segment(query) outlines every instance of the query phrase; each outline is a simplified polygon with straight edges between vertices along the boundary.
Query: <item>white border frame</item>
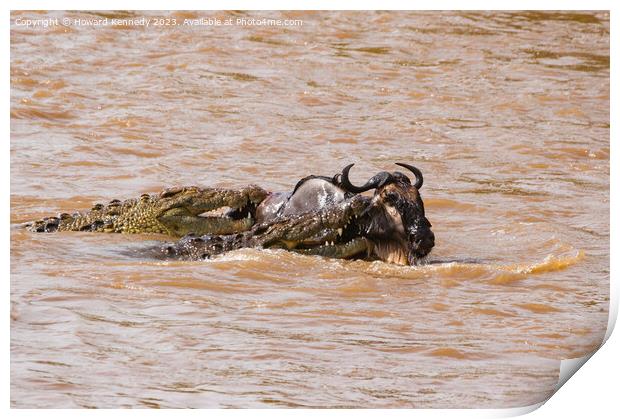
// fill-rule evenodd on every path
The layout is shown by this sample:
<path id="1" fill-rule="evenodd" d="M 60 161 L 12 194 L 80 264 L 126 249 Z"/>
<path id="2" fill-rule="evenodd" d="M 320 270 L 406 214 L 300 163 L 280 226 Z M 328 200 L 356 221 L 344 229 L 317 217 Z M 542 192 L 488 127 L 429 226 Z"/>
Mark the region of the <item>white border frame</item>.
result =
<path id="1" fill-rule="evenodd" d="M 613 149 L 617 136 L 617 107 L 619 90 L 613 90 L 617 85 L 617 74 L 612 71 L 618 68 L 617 48 L 613 37 L 617 34 L 618 12 L 612 1 L 591 0 L 586 2 L 573 0 L 558 2 L 546 0 L 530 0 L 494 2 L 488 1 L 462 1 L 436 0 L 431 3 L 399 1 L 395 0 L 371 1 L 347 0 L 336 3 L 324 0 L 290 2 L 281 0 L 264 0 L 259 3 L 245 0 L 222 1 L 206 3 L 178 0 L 173 4 L 159 0 L 148 2 L 110 0 L 106 1 L 96 0 L 87 3 L 88 9 L 97 10 L 194 10 L 198 9 L 211 10 L 293 10 L 315 9 L 366 10 L 376 9 L 387 10 L 473 10 L 611 10 L 610 48 L 611 56 L 610 91 L 611 95 L 610 112 L 612 121 L 610 130 L 611 166 L 610 192 L 611 214 L 618 213 L 618 159 Z M 616 333 L 592 358 L 583 369 L 556 394 L 552 396 L 547 406 L 536 411 L 532 416 L 537 418 L 582 416 L 591 415 L 609 417 L 609 412 L 618 411 L 617 397 L 620 344 Z M 10 408 L 10 242 L 9 225 L 5 222 L 2 226 L 3 243 L 5 247 L 3 291 L 6 299 L 3 340 L 5 352 L 6 378 L 2 382 L 5 413 L 17 417 L 30 416 L 34 413 L 61 417 L 98 417 L 140 415 L 157 416 L 171 414 L 184 417 L 204 415 L 205 411 L 103 410 L 94 411 L 74 410 L 19 410 Z M 217 415 L 223 417 L 236 417 L 240 415 L 275 418 L 292 415 L 309 417 L 318 414 L 332 416 L 344 416 L 389 415 L 393 417 L 470 418 L 515 416 L 535 410 L 543 403 L 533 406 L 511 409 L 469 410 L 452 409 L 392 410 L 313 410 L 297 409 L 275 410 L 218 410 Z M 10 8 L 4 8 L 3 15 L 5 42 L 3 46 L 2 64 L 5 81 L 2 85 L 3 97 L 3 130 L 7 140 L 10 136 L 10 26 Z M 618 295 L 617 282 L 618 262 L 612 257 L 617 254 L 618 220 L 612 216 L 610 222 L 610 258 L 611 264 L 609 321 L 605 340 L 610 337 L 616 322 L 618 310 Z M 26 0 L 14 5 L 16 9 L 48 9 L 61 10 L 84 9 L 85 2 L 70 0 L 53 2 Z M 2 195 L 7 199 L 1 210 L 5 220 L 10 220 L 10 141 L 4 140 Z M 580 366 L 584 363 L 578 360 L 569 369 L 570 375 L 575 372 L 575 365 Z"/>

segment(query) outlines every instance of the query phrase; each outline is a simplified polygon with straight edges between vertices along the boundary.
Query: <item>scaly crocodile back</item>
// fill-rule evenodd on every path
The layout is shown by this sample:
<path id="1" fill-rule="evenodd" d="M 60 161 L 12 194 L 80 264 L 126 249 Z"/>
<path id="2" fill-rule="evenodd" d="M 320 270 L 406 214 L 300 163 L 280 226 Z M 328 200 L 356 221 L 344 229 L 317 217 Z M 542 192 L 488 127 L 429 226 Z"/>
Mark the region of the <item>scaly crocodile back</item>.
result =
<path id="1" fill-rule="evenodd" d="M 112 200 L 107 205 L 97 204 L 87 212 L 77 212 L 73 214 L 63 213 L 56 217 L 47 217 L 27 225 L 28 230 L 36 232 L 78 231 L 129 233 L 157 233 L 168 234 L 167 229 L 152 216 L 157 210 L 156 203 L 160 197 L 156 195 L 143 194 L 139 199 L 129 199 L 124 201 Z"/>

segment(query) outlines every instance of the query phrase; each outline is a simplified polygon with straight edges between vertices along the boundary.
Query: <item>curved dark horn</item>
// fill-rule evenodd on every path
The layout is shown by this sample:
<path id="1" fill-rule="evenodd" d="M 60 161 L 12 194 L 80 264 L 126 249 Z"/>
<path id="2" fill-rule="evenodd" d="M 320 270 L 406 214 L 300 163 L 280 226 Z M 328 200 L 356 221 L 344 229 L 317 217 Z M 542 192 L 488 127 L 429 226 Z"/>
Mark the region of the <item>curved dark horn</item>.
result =
<path id="1" fill-rule="evenodd" d="M 381 172 L 374 176 L 366 182 L 363 186 L 359 187 L 352 185 L 349 179 L 349 170 L 355 164 L 350 164 L 343 169 L 341 179 L 341 183 L 344 188 L 351 192 L 357 193 L 361 193 L 372 189 L 380 187 L 390 182 L 393 182 L 394 180 L 393 176 L 387 172 Z"/>
<path id="2" fill-rule="evenodd" d="M 420 170 L 414 166 L 403 163 L 394 163 L 411 171 L 415 175 L 416 181 L 414 185 L 415 188 L 419 190 L 422 187 L 423 183 L 423 176 Z"/>
<path id="3" fill-rule="evenodd" d="M 349 172 L 351 168 L 355 164 L 348 164 L 342 171 L 341 182 L 345 189 L 351 192 L 357 193 L 361 193 L 366 191 L 372 189 L 372 185 L 369 185 L 368 181 L 364 186 L 360 187 L 355 186 L 350 182 L 349 177 Z"/>

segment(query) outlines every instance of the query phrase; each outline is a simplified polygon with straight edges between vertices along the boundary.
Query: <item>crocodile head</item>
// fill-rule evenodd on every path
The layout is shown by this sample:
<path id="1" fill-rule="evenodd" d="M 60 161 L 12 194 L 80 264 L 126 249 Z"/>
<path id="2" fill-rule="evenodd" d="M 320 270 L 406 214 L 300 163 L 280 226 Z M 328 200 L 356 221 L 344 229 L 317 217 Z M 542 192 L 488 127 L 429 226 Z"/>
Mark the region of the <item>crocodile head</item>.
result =
<path id="1" fill-rule="evenodd" d="M 154 207 L 153 217 L 166 229 L 168 234 L 176 236 L 182 236 L 189 233 L 200 234 L 228 234 L 249 229 L 252 225 L 257 206 L 267 195 L 266 191 L 254 184 L 237 190 L 213 188 L 185 187 L 167 189 L 160 193 L 158 197 L 152 200 Z M 221 208 L 229 208 L 229 212 L 223 213 Z"/>
<path id="2" fill-rule="evenodd" d="M 227 235 L 204 235 L 200 237 L 195 234 L 187 235 L 178 242 L 165 245 L 160 248 L 164 257 L 189 260 L 204 259 L 230 251 L 243 248 L 275 248 L 291 250 L 306 254 L 327 256 L 340 258 L 351 257 L 367 249 L 365 239 L 354 236 L 355 222 L 364 211 L 369 203 L 369 198 L 357 194 L 349 199 L 317 210 L 284 216 L 256 224 L 248 231 Z"/>

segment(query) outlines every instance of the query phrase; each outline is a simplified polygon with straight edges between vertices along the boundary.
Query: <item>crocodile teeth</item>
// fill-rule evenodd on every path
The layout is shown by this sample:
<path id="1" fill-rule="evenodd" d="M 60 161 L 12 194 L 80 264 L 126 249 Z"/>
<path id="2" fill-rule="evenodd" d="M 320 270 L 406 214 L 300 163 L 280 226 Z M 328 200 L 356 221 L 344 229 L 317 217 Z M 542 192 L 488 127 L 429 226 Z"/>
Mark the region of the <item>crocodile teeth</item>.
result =
<path id="1" fill-rule="evenodd" d="M 325 241 L 325 244 L 323 245 L 328 246 L 329 245 L 328 241 Z"/>
<path id="2" fill-rule="evenodd" d="M 330 245 L 333 246 L 334 246 L 334 241 L 331 241 Z"/>
<path id="3" fill-rule="evenodd" d="M 344 229 L 340 228 L 337 230 L 338 236 L 341 236 L 343 231 L 343 230 Z"/>

